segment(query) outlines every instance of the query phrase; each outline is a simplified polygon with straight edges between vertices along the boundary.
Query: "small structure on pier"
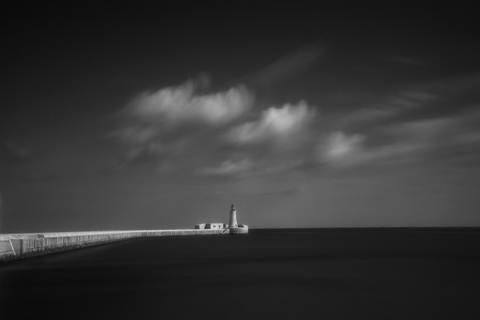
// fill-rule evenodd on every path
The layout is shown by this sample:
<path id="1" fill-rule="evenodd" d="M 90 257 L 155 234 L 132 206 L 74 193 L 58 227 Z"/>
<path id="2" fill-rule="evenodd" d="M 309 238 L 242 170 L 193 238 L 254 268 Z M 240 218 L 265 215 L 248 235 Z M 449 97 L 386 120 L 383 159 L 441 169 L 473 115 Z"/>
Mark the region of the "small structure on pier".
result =
<path id="1" fill-rule="evenodd" d="M 199 224 L 195 225 L 195 229 L 223 229 L 227 228 L 227 225 L 223 223 L 202 223 L 204 224 Z"/>

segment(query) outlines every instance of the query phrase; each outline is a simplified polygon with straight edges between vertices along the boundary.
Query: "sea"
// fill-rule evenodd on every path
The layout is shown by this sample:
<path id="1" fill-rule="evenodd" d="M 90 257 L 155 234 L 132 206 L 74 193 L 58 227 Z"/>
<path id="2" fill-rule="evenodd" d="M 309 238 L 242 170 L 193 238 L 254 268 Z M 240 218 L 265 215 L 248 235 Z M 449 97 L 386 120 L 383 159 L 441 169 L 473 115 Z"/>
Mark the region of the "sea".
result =
<path id="1" fill-rule="evenodd" d="M 0 319 L 243 319 L 480 319 L 480 228 L 354 228 L 350 229 L 251 229 L 247 236 L 182 236 L 134 239 L 0 265 Z"/>

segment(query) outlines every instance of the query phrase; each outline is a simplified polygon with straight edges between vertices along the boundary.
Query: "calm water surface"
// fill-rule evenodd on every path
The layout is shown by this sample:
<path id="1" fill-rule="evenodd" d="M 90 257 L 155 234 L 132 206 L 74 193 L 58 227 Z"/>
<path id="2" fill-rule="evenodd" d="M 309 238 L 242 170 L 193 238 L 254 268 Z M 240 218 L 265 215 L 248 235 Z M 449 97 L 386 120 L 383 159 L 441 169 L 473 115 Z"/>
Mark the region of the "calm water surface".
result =
<path id="1" fill-rule="evenodd" d="M 28 260 L 0 266 L 0 319 L 22 319 L 37 317 L 56 319 L 275 319 L 480 319 L 480 229 L 266 229 L 253 231 L 247 236 L 201 236 L 153 238 L 132 240 Z"/>

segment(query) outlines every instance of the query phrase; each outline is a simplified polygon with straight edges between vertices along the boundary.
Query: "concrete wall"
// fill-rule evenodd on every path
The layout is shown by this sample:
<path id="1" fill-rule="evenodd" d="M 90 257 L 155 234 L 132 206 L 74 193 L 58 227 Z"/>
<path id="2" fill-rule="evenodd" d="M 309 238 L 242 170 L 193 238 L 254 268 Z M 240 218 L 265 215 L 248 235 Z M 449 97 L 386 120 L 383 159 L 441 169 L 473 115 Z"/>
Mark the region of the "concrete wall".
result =
<path id="1" fill-rule="evenodd" d="M 48 254 L 102 244 L 129 239 L 138 238 L 168 236 L 201 235 L 230 234 L 228 230 L 218 229 L 204 229 L 202 230 L 194 229 L 178 230 L 149 230 L 127 231 L 109 231 L 87 232 L 53 233 L 29 234 L 14 234 L 0 235 L 0 263 L 8 261 L 17 260 L 35 256 Z"/>

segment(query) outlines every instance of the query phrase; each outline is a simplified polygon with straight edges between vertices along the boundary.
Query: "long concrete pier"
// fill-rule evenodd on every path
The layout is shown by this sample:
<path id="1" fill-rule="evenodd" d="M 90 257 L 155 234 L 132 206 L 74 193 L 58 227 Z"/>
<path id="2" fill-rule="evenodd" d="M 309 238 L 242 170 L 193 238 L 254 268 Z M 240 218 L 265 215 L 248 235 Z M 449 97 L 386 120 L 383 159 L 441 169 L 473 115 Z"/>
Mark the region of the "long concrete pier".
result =
<path id="1" fill-rule="evenodd" d="M 136 238 L 171 236 L 208 235 L 230 234 L 230 229 L 178 229 L 176 230 L 146 230 L 124 231 L 105 231 L 83 232 L 47 233 L 21 234 L 8 234 L 0 235 L 0 263 L 59 252 L 119 241 Z"/>

